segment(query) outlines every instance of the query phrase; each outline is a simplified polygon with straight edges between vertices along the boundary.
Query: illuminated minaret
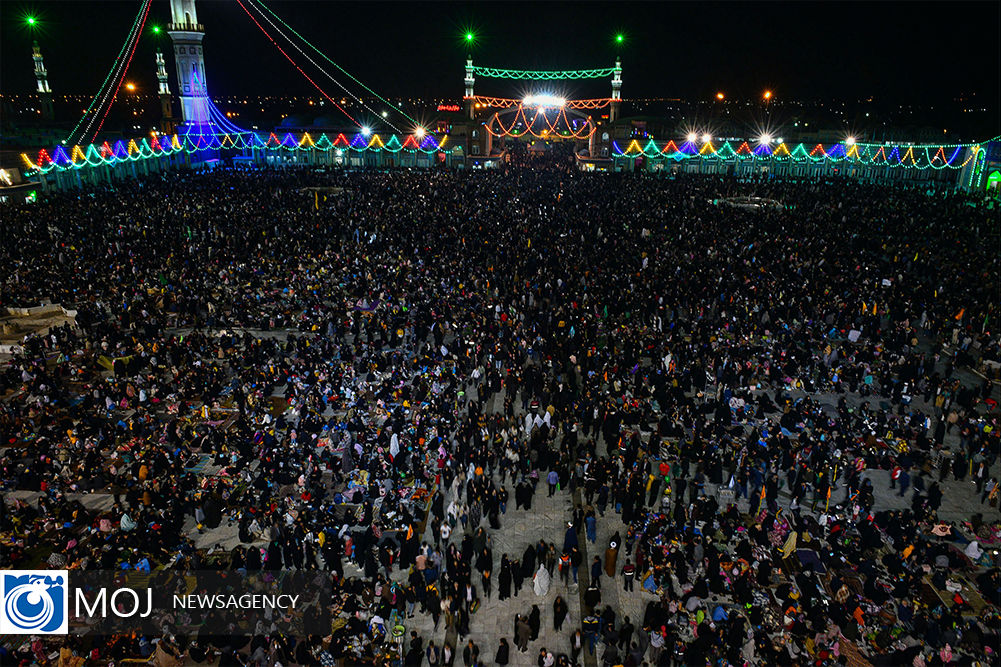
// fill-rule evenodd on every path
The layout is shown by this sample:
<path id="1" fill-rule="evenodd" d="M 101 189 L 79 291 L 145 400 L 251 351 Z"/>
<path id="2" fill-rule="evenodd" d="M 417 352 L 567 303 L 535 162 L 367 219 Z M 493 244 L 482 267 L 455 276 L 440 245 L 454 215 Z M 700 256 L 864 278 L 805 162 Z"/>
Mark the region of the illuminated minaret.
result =
<path id="1" fill-rule="evenodd" d="M 611 84 L 612 86 L 612 92 L 609 115 L 609 122 L 613 122 L 618 119 L 621 103 L 621 91 L 622 81 L 621 76 L 622 70 L 621 63 L 621 59 L 617 58 Z"/>
<path id="2" fill-rule="evenodd" d="M 465 87 L 465 103 L 467 114 L 471 120 L 474 116 L 474 87 L 475 81 L 472 57 L 468 56 L 466 64 L 464 81 Z"/>
<path id="3" fill-rule="evenodd" d="M 194 0 L 170 0 L 172 21 L 168 26 L 168 33 L 173 41 L 183 122 L 187 124 L 197 124 L 209 122 L 205 69 L 202 48 L 204 29 L 202 25 L 198 23 Z"/>
<path id="4" fill-rule="evenodd" d="M 161 127 L 162 131 L 168 134 L 172 132 L 175 126 L 174 119 L 172 113 L 172 101 L 164 57 L 162 51 L 158 48 L 156 54 L 156 71 L 158 83 L 158 93 L 160 98 L 162 119 L 161 120 Z"/>
<path id="5" fill-rule="evenodd" d="M 53 96 L 47 80 L 47 74 L 38 42 L 37 40 L 33 42 L 33 52 L 34 70 L 37 82 L 37 91 L 39 95 L 42 119 L 52 120 L 54 116 L 53 109 Z"/>

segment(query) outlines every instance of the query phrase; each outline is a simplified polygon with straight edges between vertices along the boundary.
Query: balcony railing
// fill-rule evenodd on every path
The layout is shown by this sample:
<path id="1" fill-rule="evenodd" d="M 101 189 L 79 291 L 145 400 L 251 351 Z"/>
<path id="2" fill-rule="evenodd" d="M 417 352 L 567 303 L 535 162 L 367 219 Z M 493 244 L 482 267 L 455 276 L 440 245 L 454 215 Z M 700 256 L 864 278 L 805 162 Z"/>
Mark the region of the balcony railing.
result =
<path id="1" fill-rule="evenodd" d="M 202 24 L 198 23 L 168 23 L 167 28 L 168 31 L 204 32 L 204 28 Z"/>

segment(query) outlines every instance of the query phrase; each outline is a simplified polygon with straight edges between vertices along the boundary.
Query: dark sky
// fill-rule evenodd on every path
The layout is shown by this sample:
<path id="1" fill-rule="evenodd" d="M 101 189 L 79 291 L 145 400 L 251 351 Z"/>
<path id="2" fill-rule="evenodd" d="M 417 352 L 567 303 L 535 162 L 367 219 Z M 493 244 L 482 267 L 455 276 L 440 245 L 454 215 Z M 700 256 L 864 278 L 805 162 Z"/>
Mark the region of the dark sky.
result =
<path id="1" fill-rule="evenodd" d="M 1001 17 L 999 2 L 818 3 L 806 2 L 675 3 L 661 2 L 516 3 L 512 2 L 314 2 L 283 0 L 271 3 L 274 10 L 336 61 L 382 95 L 461 97 L 465 49 L 460 36 L 469 26 L 480 36 L 473 56 L 478 64 L 512 68 L 569 68 L 610 66 L 614 60 L 613 35 L 620 30 L 628 36 L 623 52 L 624 97 L 708 98 L 721 89 L 731 98 L 757 95 L 768 87 L 781 99 L 898 99 L 903 103 L 935 104 L 971 91 L 997 110 L 1000 59 L 997 31 Z M 30 51 L 31 38 L 21 18 L 30 12 L 39 18 L 39 37 L 54 92 L 94 94 L 111 65 L 139 7 L 140 0 L 60 1 L 2 0 L 0 92 L 30 92 L 34 89 Z M 199 0 L 199 20 L 206 26 L 205 49 L 209 87 L 213 94 L 316 94 L 249 19 L 234 0 Z M 150 34 L 139 45 L 130 76 L 146 91 L 155 89 L 152 64 L 155 41 Z M 476 92 L 510 97 L 525 92 L 523 83 L 479 80 Z M 599 80 L 561 91 L 572 97 L 606 96 L 608 84 Z M 164 25 L 170 20 L 168 0 L 154 0 L 149 22 Z M 169 54 L 169 41 L 165 34 L 160 39 Z M 336 86 L 328 81 L 326 87 L 339 97 Z M 173 62 L 168 59 L 173 89 Z"/>

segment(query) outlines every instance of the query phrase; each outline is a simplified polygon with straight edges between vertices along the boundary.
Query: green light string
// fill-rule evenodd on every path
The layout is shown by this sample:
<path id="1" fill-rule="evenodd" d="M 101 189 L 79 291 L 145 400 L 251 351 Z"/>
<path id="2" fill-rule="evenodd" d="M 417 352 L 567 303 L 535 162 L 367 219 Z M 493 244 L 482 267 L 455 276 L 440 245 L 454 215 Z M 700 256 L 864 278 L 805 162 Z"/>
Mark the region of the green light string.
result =
<path id="1" fill-rule="evenodd" d="M 546 71 L 510 70 L 473 66 L 473 74 L 487 78 L 498 78 L 520 80 L 562 80 L 581 79 L 602 78 L 612 76 L 617 68 L 610 68 L 579 70 L 550 70 Z"/>
<path id="2" fill-rule="evenodd" d="M 336 68 L 368 92 L 411 122 L 420 127 L 421 123 L 412 117 L 405 113 L 402 109 L 391 103 L 378 94 L 331 59 L 324 53 L 310 42 L 274 12 L 261 0 L 256 0 L 256 2 L 282 25 L 320 55 L 325 60 Z"/>
<path id="3" fill-rule="evenodd" d="M 137 27 L 143 14 L 143 9 L 147 3 L 143 2 L 125 41 L 118 55 L 108 72 L 105 79 L 81 118 L 63 141 L 64 144 L 70 140 L 76 133 L 79 128 L 87 118 L 98 99 L 104 91 L 112 75 L 116 70 L 125 52 L 132 40 Z"/>

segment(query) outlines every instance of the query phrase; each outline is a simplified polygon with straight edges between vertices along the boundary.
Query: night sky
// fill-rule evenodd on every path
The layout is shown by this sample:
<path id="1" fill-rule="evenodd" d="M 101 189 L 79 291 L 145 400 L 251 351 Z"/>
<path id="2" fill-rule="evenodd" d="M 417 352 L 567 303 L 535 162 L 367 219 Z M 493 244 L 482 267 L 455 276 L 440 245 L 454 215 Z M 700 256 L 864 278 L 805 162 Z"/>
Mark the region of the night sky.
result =
<path id="1" fill-rule="evenodd" d="M 465 50 L 460 36 L 469 28 L 479 36 L 473 53 L 476 63 L 498 67 L 551 69 L 611 66 L 614 60 L 613 36 L 620 31 L 628 37 L 623 51 L 623 97 L 709 98 L 720 89 L 731 99 L 758 96 L 765 88 L 775 91 L 776 99 L 895 100 L 909 104 L 936 104 L 973 91 L 984 106 L 998 108 L 1000 2 L 821 3 L 793 2 L 690 3 L 645 2 L 505 3 L 310 2 L 286 0 L 271 3 L 272 8 L 337 62 L 383 96 L 461 98 Z M 110 67 L 141 3 L 112 0 L 59 2 L 4 0 L 1 5 L 2 93 L 26 93 L 34 90 L 30 49 L 31 37 L 21 17 L 30 14 L 38 17 L 37 35 L 45 56 L 51 86 L 56 93 L 94 93 Z M 210 92 L 214 95 L 316 94 L 243 12 L 235 0 L 199 0 L 197 14 L 206 28 L 205 50 Z M 144 91 L 154 92 L 153 53 L 157 40 L 147 30 L 129 75 Z M 525 93 L 525 83 L 478 79 L 477 93 L 513 96 Z M 556 91 L 574 98 L 608 95 L 606 79 Z M 168 0 L 154 0 L 148 24 L 164 25 L 170 20 Z M 321 76 L 314 78 L 339 98 L 336 86 Z M 172 58 L 167 56 L 172 88 L 176 91 Z M 169 38 L 163 32 L 158 40 L 169 54 Z"/>

